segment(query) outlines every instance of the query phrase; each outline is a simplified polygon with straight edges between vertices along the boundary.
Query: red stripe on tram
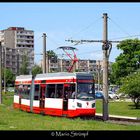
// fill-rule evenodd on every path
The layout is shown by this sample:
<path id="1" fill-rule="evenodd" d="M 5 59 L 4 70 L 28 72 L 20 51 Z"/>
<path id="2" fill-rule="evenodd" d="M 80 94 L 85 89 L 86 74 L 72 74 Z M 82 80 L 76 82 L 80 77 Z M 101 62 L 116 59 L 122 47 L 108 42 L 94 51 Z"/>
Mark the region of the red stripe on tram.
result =
<path id="1" fill-rule="evenodd" d="M 34 84 L 39 84 L 43 83 L 43 84 L 46 83 L 63 83 L 76 82 L 76 79 L 51 79 L 47 80 L 46 81 L 44 80 L 36 80 L 35 79 Z M 44 82 L 44 81 L 45 81 L 46 82 Z"/>

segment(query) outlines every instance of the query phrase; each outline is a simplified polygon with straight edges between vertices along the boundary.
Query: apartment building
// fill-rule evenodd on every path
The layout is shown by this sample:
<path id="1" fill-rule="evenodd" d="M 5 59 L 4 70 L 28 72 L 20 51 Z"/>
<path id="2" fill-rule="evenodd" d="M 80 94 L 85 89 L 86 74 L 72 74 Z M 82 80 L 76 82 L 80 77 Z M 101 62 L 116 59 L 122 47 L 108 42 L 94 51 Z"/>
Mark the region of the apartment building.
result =
<path id="1" fill-rule="evenodd" d="M 101 74 L 103 69 L 103 64 L 102 60 L 98 61 L 100 60 L 90 60 L 80 59 L 76 62 L 75 71 L 84 72 L 98 73 L 99 69 L 100 71 Z M 68 69 L 71 65 L 72 61 L 69 59 L 59 59 L 58 57 L 57 61 L 50 61 L 52 60 L 47 61 L 47 65 L 46 68 L 47 66 L 49 67 L 45 69 L 48 69 L 48 72 L 63 72 L 68 71 Z M 111 67 L 110 67 L 112 63 L 113 62 L 109 62 L 109 71 L 111 71 Z M 41 67 L 43 66 L 43 62 L 41 59 L 40 65 Z"/>
<path id="2" fill-rule="evenodd" d="M 9 69 L 15 74 L 17 73 L 17 62 L 16 49 L 14 48 L 6 48 L 8 47 L 2 49 L 2 67 L 5 68 L 5 67 Z"/>
<path id="3" fill-rule="evenodd" d="M 3 47 L 3 53 L 6 53 L 2 55 L 6 57 L 6 59 L 4 60 L 5 59 L 2 59 L 3 63 L 6 63 L 6 68 L 10 68 L 13 72 L 15 74 L 17 74 L 19 72 L 19 68 L 21 67 L 23 59 L 22 56 L 25 55 L 28 57 L 28 69 L 31 74 L 31 70 L 34 64 L 34 31 L 32 30 L 27 30 L 23 27 L 10 27 L 6 29 L 0 31 L 0 40 Z M 5 60 L 6 60 L 6 62 L 4 62 Z M 10 60 L 11 59 L 13 60 Z M 14 62 L 11 62 L 12 61 Z"/>

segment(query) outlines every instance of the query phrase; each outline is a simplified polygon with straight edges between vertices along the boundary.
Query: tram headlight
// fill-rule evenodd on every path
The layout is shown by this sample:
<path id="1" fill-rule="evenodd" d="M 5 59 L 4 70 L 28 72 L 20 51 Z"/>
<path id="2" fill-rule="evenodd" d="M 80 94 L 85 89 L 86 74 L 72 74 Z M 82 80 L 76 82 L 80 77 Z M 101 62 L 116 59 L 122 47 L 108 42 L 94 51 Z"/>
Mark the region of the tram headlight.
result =
<path id="1" fill-rule="evenodd" d="M 77 102 L 77 106 L 80 107 L 82 107 L 82 104 Z"/>
<path id="2" fill-rule="evenodd" d="M 95 103 L 93 103 L 92 106 L 93 109 L 95 107 Z"/>

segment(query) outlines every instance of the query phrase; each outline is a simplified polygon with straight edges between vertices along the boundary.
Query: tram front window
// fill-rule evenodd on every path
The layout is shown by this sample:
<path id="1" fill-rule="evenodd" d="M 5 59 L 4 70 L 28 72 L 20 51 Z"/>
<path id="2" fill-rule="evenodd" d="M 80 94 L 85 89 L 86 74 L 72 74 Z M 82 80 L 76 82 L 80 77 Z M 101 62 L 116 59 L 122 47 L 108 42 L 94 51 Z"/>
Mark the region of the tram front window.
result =
<path id="1" fill-rule="evenodd" d="M 92 83 L 79 83 L 77 86 L 77 93 L 76 97 L 77 99 L 86 100 L 94 100 L 95 98 L 94 90 L 93 85 Z"/>

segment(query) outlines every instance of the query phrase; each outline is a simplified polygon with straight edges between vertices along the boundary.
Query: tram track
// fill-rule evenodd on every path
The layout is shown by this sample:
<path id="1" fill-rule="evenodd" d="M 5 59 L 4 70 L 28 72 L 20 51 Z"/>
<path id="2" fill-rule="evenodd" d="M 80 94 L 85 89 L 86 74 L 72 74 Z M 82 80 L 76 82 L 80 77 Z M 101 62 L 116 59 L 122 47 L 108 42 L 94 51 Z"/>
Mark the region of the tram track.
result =
<path id="1" fill-rule="evenodd" d="M 91 117 L 87 116 L 89 117 L 79 117 L 83 120 L 93 120 L 102 121 L 110 123 L 120 124 L 125 125 L 140 125 L 140 118 L 132 117 L 124 116 L 110 115 L 108 120 L 104 121 L 103 118 L 104 117 L 100 114 L 98 114 L 96 115 Z"/>

